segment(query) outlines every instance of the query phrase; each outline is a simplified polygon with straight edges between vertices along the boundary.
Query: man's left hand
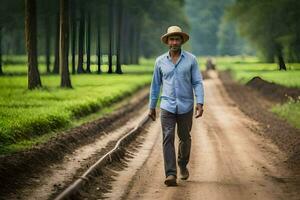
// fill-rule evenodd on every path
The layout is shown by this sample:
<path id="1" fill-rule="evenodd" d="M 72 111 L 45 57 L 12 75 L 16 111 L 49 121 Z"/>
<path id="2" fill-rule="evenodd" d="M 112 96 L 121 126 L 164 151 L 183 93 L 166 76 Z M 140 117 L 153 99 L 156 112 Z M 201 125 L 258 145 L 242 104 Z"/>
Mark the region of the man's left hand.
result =
<path id="1" fill-rule="evenodd" d="M 198 103 L 197 102 L 195 109 L 196 110 L 195 114 L 195 118 L 198 118 L 202 116 L 203 114 L 204 109 L 203 111 L 203 105 Z"/>

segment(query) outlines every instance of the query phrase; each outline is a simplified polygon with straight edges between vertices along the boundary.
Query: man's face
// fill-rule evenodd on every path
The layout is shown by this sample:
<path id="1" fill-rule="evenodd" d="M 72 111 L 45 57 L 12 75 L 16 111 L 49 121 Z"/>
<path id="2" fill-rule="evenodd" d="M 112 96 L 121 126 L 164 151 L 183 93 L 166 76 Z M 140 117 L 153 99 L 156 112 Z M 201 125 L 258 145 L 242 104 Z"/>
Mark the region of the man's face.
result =
<path id="1" fill-rule="evenodd" d="M 172 35 L 168 37 L 168 45 L 170 50 L 173 51 L 179 51 L 181 49 L 182 41 L 182 37 L 179 35 Z"/>

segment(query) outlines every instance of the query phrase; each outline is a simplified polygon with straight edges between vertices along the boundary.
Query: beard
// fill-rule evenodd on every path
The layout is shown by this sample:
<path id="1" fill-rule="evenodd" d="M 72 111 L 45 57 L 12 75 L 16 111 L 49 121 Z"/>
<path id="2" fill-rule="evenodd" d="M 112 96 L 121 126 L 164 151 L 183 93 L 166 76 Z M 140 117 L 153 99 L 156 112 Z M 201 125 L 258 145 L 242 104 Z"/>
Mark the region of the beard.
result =
<path id="1" fill-rule="evenodd" d="M 180 44 L 179 46 L 169 46 L 169 49 L 172 51 L 179 51 L 181 48 Z"/>

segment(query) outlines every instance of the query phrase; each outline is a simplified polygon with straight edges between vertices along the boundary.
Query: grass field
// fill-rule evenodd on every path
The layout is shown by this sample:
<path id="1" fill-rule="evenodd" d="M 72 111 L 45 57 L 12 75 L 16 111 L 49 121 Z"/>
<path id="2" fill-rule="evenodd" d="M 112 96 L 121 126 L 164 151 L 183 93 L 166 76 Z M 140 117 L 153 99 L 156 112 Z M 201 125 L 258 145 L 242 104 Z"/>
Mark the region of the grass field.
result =
<path id="1" fill-rule="evenodd" d="M 288 87 L 294 87 L 300 89 L 300 63 L 290 63 L 286 64 L 288 71 L 279 71 L 276 63 L 261 63 L 257 58 L 251 57 L 238 57 L 217 57 L 215 60 L 217 65 L 217 69 L 222 70 L 230 70 L 231 73 L 234 79 L 244 84 L 254 77 L 259 75 L 262 79 L 279 84 Z M 286 120 L 295 127 L 300 128 L 300 100 L 291 100 L 286 103 L 282 105 L 277 105 L 270 110 L 275 113 L 282 118 Z M 204 58 L 202 62 L 203 62 L 202 66 L 204 66 Z"/>
<path id="2" fill-rule="evenodd" d="M 0 152 L 5 153 L 28 147 L 34 143 L 44 141 L 48 136 L 44 134 L 70 126 L 75 121 L 80 118 L 108 107 L 113 103 L 133 93 L 140 88 L 150 83 L 153 67 L 147 64 L 137 65 L 123 66 L 124 75 L 102 73 L 101 75 L 95 74 L 72 75 L 71 79 L 72 81 L 73 89 L 62 89 L 58 87 L 60 83 L 60 77 L 57 75 L 42 75 L 41 77 L 43 88 L 38 89 L 31 91 L 27 89 L 27 75 L 4 76 L 0 76 Z M 12 65 L 5 65 L 3 72 L 20 73 L 26 72 L 27 69 L 25 65 L 16 64 Z M 103 71 L 107 71 L 107 66 L 102 66 Z M 92 66 L 92 70 L 95 70 L 96 66 Z M 41 70 L 44 67 L 40 66 Z"/>
<path id="3" fill-rule="evenodd" d="M 249 57 L 242 58 L 242 57 L 220 57 L 216 58 L 217 68 L 220 70 L 230 70 L 234 78 L 242 83 L 245 83 L 255 76 L 260 76 L 262 79 L 289 87 L 300 87 L 300 63 L 287 63 L 287 71 L 279 71 L 278 68 L 277 63 L 262 63 L 257 60 L 257 58 Z"/>
<path id="4" fill-rule="evenodd" d="M 26 61 L 26 57 L 8 57 L 3 68 L 4 73 L 9 74 L 4 76 L 0 76 L 0 154 L 13 152 L 28 148 L 37 143 L 44 142 L 54 134 L 56 130 L 63 130 L 79 124 L 82 122 L 98 118 L 100 116 L 111 112 L 114 108 L 111 104 L 133 93 L 138 89 L 150 83 L 153 69 L 154 59 L 141 59 L 141 65 L 137 65 L 123 66 L 124 75 L 109 74 L 105 73 L 108 70 L 106 65 L 101 66 L 104 73 L 100 75 L 94 73 L 92 74 L 72 75 L 71 79 L 72 81 L 73 89 L 62 89 L 58 87 L 60 83 L 60 77 L 57 75 L 45 75 L 46 69 L 45 65 L 41 64 L 39 66 L 43 88 L 31 91 L 27 90 L 27 68 L 22 62 Z M 277 64 L 260 63 L 256 58 L 250 57 L 223 57 L 221 58 L 216 58 L 217 64 L 217 68 L 223 70 L 230 70 L 236 80 L 245 83 L 254 76 L 260 76 L 267 80 L 290 87 L 300 87 L 300 64 L 288 64 L 289 70 L 285 72 L 277 70 Z M 291 101 L 283 105 L 277 105 L 271 110 L 295 126 L 300 128 L 299 120 L 300 116 L 300 101 Z M 205 58 L 200 58 L 201 69 L 204 70 Z M 96 66 L 92 65 L 91 70 L 96 72 Z"/>

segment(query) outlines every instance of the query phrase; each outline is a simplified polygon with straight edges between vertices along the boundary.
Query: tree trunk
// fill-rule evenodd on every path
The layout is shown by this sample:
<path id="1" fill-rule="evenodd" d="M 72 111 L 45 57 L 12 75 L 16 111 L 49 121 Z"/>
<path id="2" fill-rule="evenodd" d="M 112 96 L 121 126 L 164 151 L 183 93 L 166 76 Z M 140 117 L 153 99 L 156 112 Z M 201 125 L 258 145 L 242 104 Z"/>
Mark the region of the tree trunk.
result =
<path id="1" fill-rule="evenodd" d="M 129 59 L 129 63 L 132 64 L 134 63 L 134 59 L 135 45 L 134 46 L 135 40 L 134 42 L 135 34 L 134 25 L 131 24 L 130 29 L 129 35 L 130 51 Z"/>
<path id="2" fill-rule="evenodd" d="M 46 72 L 49 73 L 51 72 L 50 67 L 50 40 L 51 32 L 50 23 L 49 14 L 46 14 L 45 19 L 45 56 L 46 68 Z"/>
<path id="3" fill-rule="evenodd" d="M 129 34 L 129 18 L 127 10 L 125 10 L 124 13 L 123 31 L 123 37 L 122 42 L 121 46 L 122 45 L 121 57 L 122 58 L 121 61 L 122 63 L 127 65 L 129 63 L 128 58 L 128 54 L 130 50 L 129 49 L 129 40 L 128 42 Z"/>
<path id="4" fill-rule="evenodd" d="M 122 40 L 121 36 L 123 32 L 122 27 L 122 19 L 123 9 L 122 0 L 119 0 L 118 9 L 118 17 L 117 21 L 118 25 L 117 34 L 117 42 L 116 63 L 116 73 L 121 74 L 123 73 L 121 67 L 121 40 Z"/>
<path id="5" fill-rule="evenodd" d="M 108 18 L 109 19 L 108 23 L 109 29 L 109 34 L 108 38 L 109 40 L 109 44 L 108 61 L 108 73 L 112 73 L 113 72 L 112 67 L 112 57 L 113 41 L 113 30 L 114 14 L 114 0 L 110 0 L 109 3 L 109 10 L 110 10 Z"/>
<path id="6" fill-rule="evenodd" d="M 2 64 L 2 28 L 0 25 L 0 75 L 3 75 Z"/>
<path id="7" fill-rule="evenodd" d="M 100 15 L 98 15 L 97 20 L 98 18 L 97 27 L 97 64 L 98 66 L 97 73 L 100 74 L 102 73 L 101 66 L 101 22 Z"/>
<path id="8" fill-rule="evenodd" d="M 36 7 L 36 0 L 25 0 L 25 29 L 26 45 L 28 57 L 28 89 L 33 89 L 42 86 L 38 69 L 37 52 L 37 28 Z"/>
<path id="9" fill-rule="evenodd" d="M 90 66 L 90 61 L 91 53 L 90 55 L 91 49 L 91 14 L 89 10 L 88 14 L 87 29 L 87 39 L 86 43 L 87 53 L 87 66 L 86 71 L 87 73 L 91 73 Z"/>
<path id="10" fill-rule="evenodd" d="M 135 40 L 135 46 L 134 51 L 135 49 L 134 58 L 134 64 L 138 64 L 137 65 L 139 64 L 140 48 L 140 28 L 138 25 L 136 28 L 136 32 L 135 37 L 136 35 Z"/>
<path id="11" fill-rule="evenodd" d="M 54 64 L 53 73 L 55 74 L 59 74 L 59 41 L 60 27 L 60 23 L 59 12 L 57 12 L 56 21 L 56 29 L 55 46 L 55 53 L 54 58 L 55 56 Z"/>
<path id="12" fill-rule="evenodd" d="M 282 49 L 283 48 L 279 47 L 277 49 L 277 56 L 279 68 L 279 70 L 286 70 L 286 67 L 282 53 Z"/>
<path id="13" fill-rule="evenodd" d="M 72 88 L 69 73 L 68 63 L 68 59 L 69 35 L 69 1 L 67 0 L 60 0 L 60 59 L 61 79 L 61 85 L 59 86 L 66 88 Z"/>
<path id="14" fill-rule="evenodd" d="M 72 12 L 72 42 L 72 48 L 71 46 L 72 50 L 72 74 L 75 74 L 76 72 L 76 61 L 75 63 L 76 55 L 76 44 L 77 30 L 76 13 L 76 1 L 75 1 L 71 3 L 72 8 L 71 12 Z"/>
<path id="15" fill-rule="evenodd" d="M 81 4 L 80 14 L 81 13 L 80 19 L 79 30 L 78 50 L 78 62 L 77 73 L 84 73 L 83 64 L 84 49 L 84 45 L 85 23 L 85 12 Z"/>

